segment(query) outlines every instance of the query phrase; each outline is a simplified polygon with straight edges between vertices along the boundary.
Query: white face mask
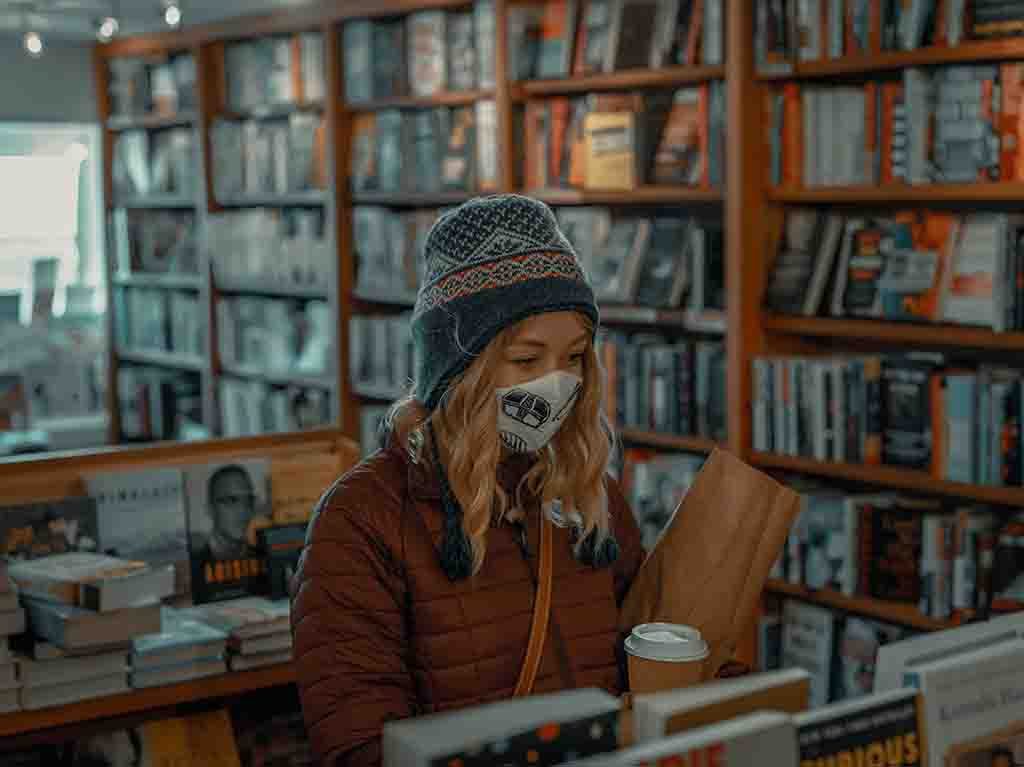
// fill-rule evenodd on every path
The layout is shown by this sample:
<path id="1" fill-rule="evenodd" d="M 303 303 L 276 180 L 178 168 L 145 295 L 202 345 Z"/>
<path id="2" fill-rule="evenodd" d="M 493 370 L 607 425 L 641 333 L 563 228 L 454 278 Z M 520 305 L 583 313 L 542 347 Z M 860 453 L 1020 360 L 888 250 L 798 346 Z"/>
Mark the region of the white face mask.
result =
<path id="1" fill-rule="evenodd" d="M 496 389 L 499 410 L 498 417 L 498 428 L 503 444 L 514 452 L 538 451 L 546 445 L 557 431 L 577 399 L 582 388 L 582 378 L 566 371 L 555 371 L 540 378 L 515 386 Z"/>

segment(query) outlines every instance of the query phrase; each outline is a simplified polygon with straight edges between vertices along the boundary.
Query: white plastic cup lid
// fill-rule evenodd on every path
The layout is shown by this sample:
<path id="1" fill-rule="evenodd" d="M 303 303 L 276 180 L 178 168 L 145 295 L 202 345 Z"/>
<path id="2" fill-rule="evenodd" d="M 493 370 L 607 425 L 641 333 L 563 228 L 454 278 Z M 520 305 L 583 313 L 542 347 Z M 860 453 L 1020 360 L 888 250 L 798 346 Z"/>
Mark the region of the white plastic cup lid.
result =
<path id="1" fill-rule="evenodd" d="M 691 662 L 706 659 L 709 654 L 709 647 L 697 629 L 682 624 L 660 623 L 648 623 L 635 626 L 625 641 L 625 648 L 628 653 L 637 657 L 664 662 Z"/>

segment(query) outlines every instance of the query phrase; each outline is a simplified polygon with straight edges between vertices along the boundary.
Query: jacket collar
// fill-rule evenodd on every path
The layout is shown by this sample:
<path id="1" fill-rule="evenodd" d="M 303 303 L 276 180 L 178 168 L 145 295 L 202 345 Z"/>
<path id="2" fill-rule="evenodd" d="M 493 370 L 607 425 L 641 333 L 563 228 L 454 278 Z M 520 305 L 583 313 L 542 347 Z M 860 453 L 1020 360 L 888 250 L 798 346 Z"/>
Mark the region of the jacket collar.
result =
<path id="1" fill-rule="evenodd" d="M 440 500 L 441 494 L 440 482 L 430 454 L 429 444 L 423 446 L 417 460 L 407 445 L 401 444 L 393 432 L 387 439 L 387 449 L 398 457 L 406 466 L 408 487 L 411 497 L 417 500 Z M 505 491 L 509 494 L 513 493 L 522 476 L 532 467 L 536 460 L 535 455 L 524 453 L 516 453 L 500 462 L 498 468 L 498 480 Z"/>

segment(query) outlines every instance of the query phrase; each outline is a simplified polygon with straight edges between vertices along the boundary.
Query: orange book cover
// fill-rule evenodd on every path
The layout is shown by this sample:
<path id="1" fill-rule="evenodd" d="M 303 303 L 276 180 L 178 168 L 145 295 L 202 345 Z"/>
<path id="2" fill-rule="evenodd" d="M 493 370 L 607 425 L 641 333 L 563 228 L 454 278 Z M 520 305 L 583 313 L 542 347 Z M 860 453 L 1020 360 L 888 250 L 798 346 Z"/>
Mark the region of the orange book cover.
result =
<path id="1" fill-rule="evenodd" d="M 1021 117 L 1022 78 L 1023 63 L 1018 62 L 1005 62 L 1000 65 L 1001 100 L 999 120 L 1000 148 L 1000 180 L 1011 181 L 1020 179 L 1021 164 L 1018 160 L 1021 149 L 1021 136 L 1019 132 Z"/>
<path id="2" fill-rule="evenodd" d="M 589 112 L 586 98 L 579 98 L 573 102 L 569 141 L 571 142 L 569 153 L 568 184 L 574 188 L 582 188 L 585 182 L 586 174 L 586 145 L 584 128 L 585 116 Z"/>
<path id="3" fill-rule="evenodd" d="M 301 104 L 305 103 L 306 97 L 304 86 L 304 80 L 302 70 L 302 50 L 301 37 L 295 34 L 290 41 L 290 74 L 292 85 L 292 91 L 296 103 Z"/>
<path id="4" fill-rule="evenodd" d="M 541 19 L 538 46 L 546 42 L 564 40 L 567 46 L 571 46 L 573 42 L 573 34 L 574 30 L 570 28 L 571 17 L 569 4 L 563 0 L 558 2 L 545 2 Z M 571 69 L 573 60 L 570 52 L 568 59 Z"/>
<path id="5" fill-rule="evenodd" d="M 903 221 L 909 224 L 913 240 L 913 249 L 919 251 L 934 251 L 937 255 L 937 265 L 935 277 L 930 288 L 920 295 L 908 296 L 903 299 L 904 309 L 907 313 L 929 321 L 938 320 L 940 297 L 950 268 L 950 264 L 960 229 L 960 218 L 957 214 L 928 211 L 922 214 L 902 213 L 894 215 L 895 221 Z"/>
<path id="6" fill-rule="evenodd" d="M 876 356 L 868 356 L 864 362 L 864 378 L 869 400 L 868 405 L 869 419 L 865 441 L 863 463 L 869 465 L 880 465 L 882 461 L 882 439 L 881 424 L 879 419 L 870 417 L 872 410 L 881 408 L 881 399 L 882 367 L 881 358 Z M 877 398 L 877 402 L 870 401 Z"/>
<path id="7" fill-rule="evenodd" d="M 693 0 L 685 56 L 685 63 L 690 66 L 699 64 L 700 42 L 703 29 L 704 5 L 704 0 Z"/>
<path id="8" fill-rule="evenodd" d="M 588 74 L 584 59 L 587 43 L 587 27 L 585 23 L 589 0 L 578 0 L 576 28 L 574 33 L 571 70 L 573 75 L 581 75 Z"/>
<path id="9" fill-rule="evenodd" d="M 569 130 L 571 108 L 569 98 L 563 96 L 550 99 L 549 104 L 549 114 L 550 130 L 547 177 L 551 186 L 561 186 L 563 179 L 563 164 L 568 128 Z"/>
<path id="10" fill-rule="evenodd" d="M 897 179 L 893 171 L 893 126 L 897 107 L 903 102 L 903 82 L 893 81 L 881 84 L 882 93 L 881 122 L 881 139 L 879 149 L 881 154 L 880 163 L 880 184 L 891 184 L 901 182 L 905 179 Z"/>
<path id="11" fill-rule="evenodd" d="M 869 14 L 868 53 L 874 55 L 881 52 L 882 25 L 882 9 L 883 3 L 879 0 L 872 0 L 869 3 Z"/>
<path id="12" fill-rule="evenodd" d="M 800 85 L 789 81 L 784 87 L 783 154 L 783 182 L 784 186 L 797 187 L 802 186 L 803 178 L 802 158 L 803 154 L 803 143 L 802 128 L 803 124 Z"/>
<path id="13" fill-rule="evenodd" d="M 545 102 L 538 100 L 531 100 L 526 103 L 525 121 L 524 182 L 525 188 L 531 190 L 544 188 L 545 176 L 541 167 L 545 159 L 540 151 L 543 144 Z"/>
<path id="14" fill-rule="evenodd" d="M 844 30 L 844 46 L 843 51 L 845 57 L 855 56 L 863 53 L 855 32 L 856 3 L 851 0 L 846 0 L 845 5 Z"/>

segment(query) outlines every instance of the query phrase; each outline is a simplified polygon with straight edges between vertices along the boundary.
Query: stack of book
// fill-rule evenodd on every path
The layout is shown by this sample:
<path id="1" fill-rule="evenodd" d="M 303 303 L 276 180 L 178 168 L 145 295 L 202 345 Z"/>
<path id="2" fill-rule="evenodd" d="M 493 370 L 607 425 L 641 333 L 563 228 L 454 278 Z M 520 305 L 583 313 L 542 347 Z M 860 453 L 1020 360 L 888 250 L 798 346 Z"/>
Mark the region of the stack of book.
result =
<path id="1" fill-rule="evenodd" d="M 155 567 L 142 562 L 87 552 L 69 552 L 9 564 L 10 575 L 19 588 L 34 642 L 30 654 L 18 658 L 21 687 L 19 700 L 22 709 L 38 709 L 121 692 L 128 690 L 127 657 L 133 638 L 160 631 L 160 601 L 174 593 L 174 566 Z"/>
<path id="2" fill-rule="evenodd" d="M 144 688 L 176 683 L 227 672 L 226 657 L 227 634 L 222 630 L 190 617 L 181 610 L 165 605 L 161 611 L 161 632 L 137 637 L 133 640 L 130 661 L 131 672 L 130 683 L 133 688 Z"/>
<path id="3" fill-rule="evenodd" d="M 272 600 L 262 597 L 244 597 L 236 599 L 216 602 L 185 609 L 186 615 L 223 631 L 227 634 L 227 662 L 231 671 L 241 671 L 268 666 L 289 663 L 292 657 L 292 639 L 290 627 L 290 604 L 288 599 Z"/>
<path id="4" fill-rule="evenodd" d="M 24 610 L 19 605 L 17 592 L 8 574 L 6 561 L 0 558 L 0 713 L 6 713 L 18 709 L 18 685 L 16 667 L 10 652 L 9 637 L 24 632 L 25 622 Z"/>

